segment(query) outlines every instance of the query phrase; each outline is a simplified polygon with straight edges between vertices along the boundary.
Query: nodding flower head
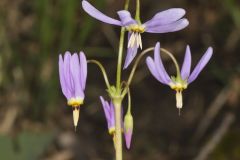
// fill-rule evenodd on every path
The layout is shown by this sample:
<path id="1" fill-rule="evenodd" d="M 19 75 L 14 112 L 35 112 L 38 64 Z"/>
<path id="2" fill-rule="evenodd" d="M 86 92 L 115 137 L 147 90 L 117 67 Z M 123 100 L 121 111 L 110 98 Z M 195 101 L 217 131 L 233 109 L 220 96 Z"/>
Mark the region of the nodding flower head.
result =
<path id="1" fill-rule="evenodd" d="M 213 52 L 213 51 L 212 47 L 209 47 L 198 63 L 190 75 L 191 65 L 191 55 L 190 48 L 191 47 L 187 46 L 183 64 L 180 73 L 177 73 L 177 76 L 170 78 L 166 71 L 161 58 L 160 55 L 160 43 L 157 43 L 155 47 L 154 54 L 154 59 L 150 58 L 152 57 L 147 57 L 146 62 L 149 69 L 152 75 L 160 82 L 164 84 L 169 86 L 176 91 L 176 97 L 177 105 L 176 103 L 177 108 L 181 109 L 183 104 L 182 99 L 182 91 L 187 88 L 189 84 L 193 82 L 198 76 L 203 69 L 209 61 L 212 56 Z"/>
<path id="2" fill-rule="evenodd" d="M 108 103 L 110 102 L 104 100 L 102 96 L 100 96 L 100 98 L 104 111 L 107 122 L 109 134 L 112 135 L 116 134 L 115 133 L 115 110 L 114 106 L 112 102 Z"/>
<path id="3" fill-rule="evenodd" d="M 107 122 L 108 130 L 109 134 L 112 136 L 114 145 L 115 146 L 116 139 L 116 135 L 115 120 L 115 108 L 111 100 L 110 104 L 109 102 L 104 100 L 102 96 L 100 96 L 100 98 L 104 111 Z M 123 124 L 123 120 L 122 120 L 123 118 L 121 117 L 122 124 Z"/>
<path id="4" fill-rule="evenodd" d="M 107 16 L 98 10 L 88 2 L 85 0 L 82 1 L 82 6 L 85 11 L 86 12 L 91 16 L 103 22 L 114 25 L 118 26 L 125 27 L 128 32 L 128 47 L 127 56 L 125 60 L 124 68 L 127 68 L 132 61 L 136 55 L 139 47 L 142 49 L 142 41 L 141 34 L 145 32 L 152 33 L 162 33 L 173 32 L 181 30 L 185 28 L 189 23 L 187 19 L 186 18 L 182 18 L 185 14 L 185 10 L 181 8 L 174 8 L 159 12 L 153 16 L 153 18 L 143 24 L 138 20 L 133 19 L 129 11 L 125 10 L 118 11 L 117 13 L 119 17 L 119 20 Z"/>
<path id="5" fill-rule="evenodd" d="M 86 83 L 87 73 L 87 63 L 86 58 L 83 52 L 80 52 L 80 54 L 74 53 L 72 56 L 71 53 L 67 51 L 64 55 L 64 59 L 60 53 L 59 58 L 59 72 L 61 88 L 64 95 L 67 99 L 67 104 L 73 108 L 73 115 L 74 125 L 76 128 L 78 121 L 79 117 L 80 107 L 83 103 L 85 95 L 84 94 L 85 87 Z"/>

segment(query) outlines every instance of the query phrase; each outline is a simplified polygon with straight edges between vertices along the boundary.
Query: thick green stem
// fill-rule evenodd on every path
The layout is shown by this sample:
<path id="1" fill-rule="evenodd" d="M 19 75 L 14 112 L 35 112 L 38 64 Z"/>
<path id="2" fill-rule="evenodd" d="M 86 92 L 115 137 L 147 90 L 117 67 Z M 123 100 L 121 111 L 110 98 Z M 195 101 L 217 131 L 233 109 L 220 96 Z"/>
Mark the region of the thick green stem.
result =
<path id="1" fill-rule="evenodd" d="M 118 96 L 113 98 L 113 101 L 115 109 L 115 160 L 122 160 L 122 129 L 121 125 L 122 121 L 121 108 L 122 103 L 121 92 L 121 77 L 123 53 L 124 41 L 125 33 L 125 29 L 123 26 L 121 29 L 119 45 L 118 56 L 117 70 L 116 77 L 116 86 L 117 94 Z M 126 0 L 125 3 L 124 10 L 128 10 L 129 4 L 129 0 Z"/>
<path id="2" fill-rule="evenodd" d="M 121 120 L 122 122 L 122 113 L 121 115 L 122 108 L 121 110 L 122 103 L 122 99 L 120 98 L 115 98 L 117 99 L 113 99 L 113 103 L 115 108 L 115 149 L 116 153 L 115 156 L 116 160 L 122 160 L 122 125 L 120 124 L 122 124 Z"/>

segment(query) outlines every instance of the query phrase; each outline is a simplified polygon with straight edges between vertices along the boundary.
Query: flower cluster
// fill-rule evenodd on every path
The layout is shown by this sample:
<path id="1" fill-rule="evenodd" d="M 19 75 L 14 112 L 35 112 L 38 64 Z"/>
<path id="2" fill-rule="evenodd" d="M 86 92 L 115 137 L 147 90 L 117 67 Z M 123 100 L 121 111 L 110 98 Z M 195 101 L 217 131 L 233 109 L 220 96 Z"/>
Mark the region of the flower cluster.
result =
<path id="1" fill-rule="evenodd" d="M 183 107 L 182 93 L 197 77 L 212 57 L 213 51 L 212 47 L 209 47 L 191 73 L 191 54 L 190 47 L 187 46 L 183 63 L 181 69 L 172 53 L 160 47 L 159 41 L 155 46 L 145 50 L 139 55 L 133 67 L 128 80 L 121 82 L 122 63 L 117 64 L 116 86 L 109 84 L 108 78 L 105 70 L 101 63 L 95 60 L 86 60 L 86 56 L 83 52 L 71 54 L 69 51 L 65 52 L 64 56 L 59 55 L 59 73 L 61 88 L 63 93 L 67 100 L 67 104 L 73 108 L 73 122 L 76 129 L 79 120 L 80 106 L 83 104 L 85 96 L 84 92 L 85 90 L 87 75 L 87 63 L 95 63 L 101 69 L 107 88 L 108 93 L 110 98 L 110 102 L 106 101 L 101 95 L 100 98 L 107 122 L 108 130 L 109 134 L 112 136 L 116 151 L 116 160 L 121 160 L 121 148 L 122 134 L 124 134 L 127 148 L 130 149 L 133 131 L 133 118 L 131 112 L 131 105 L 130 84 L 138 63 L 143 55 L 154 50 L 154 58 L 148 56 L 146 59 L 147 66 L 153 76 L 160 82 L 168 86 L 172 89 L 176 91 L 176 105 L 179 110 Z M 85 12 L 96 19 L 109 24 L 122 27 L 120 39 L 118 62 L 122 62 L 122 58 L 124 43 L 124 33 L 128 32 L 128 39 L 126 57 L 123 69 L 126 69 L 131 63 L 137 55 L 138 50 L 143 48 L 142 33 L 165 33 L 178 31 L 183 29 L 188 26 L 189 23 L 187 19 L 182 17 L 187 13 L 181 8 L 173 8 L 163 11 L 157 13 L 149 20 L 144 23 L 141 23 L 139 11 L 139 0 L 137 0 L 136 15 L 133 19 L 128 9 L 117 11 L 118 19 L 111 18 L 98 10 L 86 0 L 82 0 L 82 6 Z M 162 61 L 161 56 L 162 53 L 168 54 L 173 61 L 177 71 L 176 76 L 171 76 L 167 73 Z M 128 109 L 123 119 L 124 110 L 123 112 L 122 102 L 126 95 L 128 95 Z"/>

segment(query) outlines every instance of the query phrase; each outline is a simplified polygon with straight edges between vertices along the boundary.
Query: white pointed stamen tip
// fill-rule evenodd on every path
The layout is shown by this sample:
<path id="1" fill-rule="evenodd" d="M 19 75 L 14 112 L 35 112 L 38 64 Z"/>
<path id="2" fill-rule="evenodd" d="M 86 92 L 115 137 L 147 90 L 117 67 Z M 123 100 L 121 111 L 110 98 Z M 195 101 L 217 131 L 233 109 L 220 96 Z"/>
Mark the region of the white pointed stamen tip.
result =
<path id="1" fill-rule="evenodd" d="M 142 50 L 142 43 L 141 34 L 139 32 L 138 37 L 139 45 Z"/>
<path id="2" fill-rule="evenodd" d="M 182 92 L 181 91 L 177 91 L 176 94 L 176 104 L 177 108 L 181 109 L 183 105 L 182 98 Z"/>
<path id="3" fill-rule="evenodd" d="M 134 37 L 135 37 L 134 33 L 132 33 L 129 39 L 128 44 L 128 48 L 131 48 L 134 43 Z"/>
<path id="4" fill-rule="evenodd" d="M 136 33 L 135 36 L 135 46 L 139 47 L 137 46 L 139 46 L 139 42 L 138 33 Z"/>
<path id="5" fill-rule="evenodd" d="M 133 48 L 136 44 L 137 46 L 137 34 L 133 33 L 133 38 L 132 39 L 131 46 L 129 47 Z"/>
<path id="6" fill-rule="evenodd" d="M 75 107 L 74 109 L 73 107 L 73 119 L 75 130 L 75 132 L 78 124 L 79 117 L 80 109 L 79 107 Z"/>

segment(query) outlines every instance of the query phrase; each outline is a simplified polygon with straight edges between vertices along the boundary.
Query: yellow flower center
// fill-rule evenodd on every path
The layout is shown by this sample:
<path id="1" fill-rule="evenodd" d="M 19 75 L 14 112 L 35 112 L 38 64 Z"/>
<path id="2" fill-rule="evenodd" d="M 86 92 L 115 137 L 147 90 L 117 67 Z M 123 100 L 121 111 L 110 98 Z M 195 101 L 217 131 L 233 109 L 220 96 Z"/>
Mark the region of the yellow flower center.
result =
<path id="1" fill-rule="evenodd" d="M 173 89 L 177 91 L 181 91 L 187 88 L 187 83 L 183 82 L 177 82 L 173 83 L 170 83 L 171 90 L 172 89 Z"/>
<path id="2" fill-rule="evenodd" d="M 179 116 L 180 114 L 180 109 L 182 108 L 183 104 L 182 91 L 187 88 L 187 83 L 184 81 L 175 81 L 175 83 L 170 83 L 170 87 L 176 91 L 176 106 L 179 110 Z"/>
<path id="3" fill-rule="evenodd" d="M 142 44 L 141 33 L 142 33 L 145 31 L 145 27 L 143 25 L 135 24 L 131 24 L 133 25 L 128 25 L 130 26 L 126 27 L 129 32 L 132 32 L 129 39 L 128 44 L 128 48 L 140 47 L 142 50 Z"/>
<path id="4" fill-rule="evenodd" d="M 145 31 L 145 27 L 142 25 L 137 24 L 133 24 L 131 25 L 127 27 L 126 27 L 128 31 L 134 32 L 137 33 L 143 33 Z"/>
<path id="5" fill-rule="evenodd" d="M 73 107 L 77 107 L 83 104 L 83 99 L 79 97 L 75 98 L 73 98 L 69 99 L 67 103 L 68 103 L 69 106 Z"/>

